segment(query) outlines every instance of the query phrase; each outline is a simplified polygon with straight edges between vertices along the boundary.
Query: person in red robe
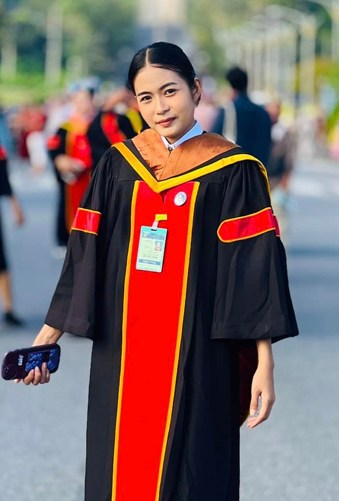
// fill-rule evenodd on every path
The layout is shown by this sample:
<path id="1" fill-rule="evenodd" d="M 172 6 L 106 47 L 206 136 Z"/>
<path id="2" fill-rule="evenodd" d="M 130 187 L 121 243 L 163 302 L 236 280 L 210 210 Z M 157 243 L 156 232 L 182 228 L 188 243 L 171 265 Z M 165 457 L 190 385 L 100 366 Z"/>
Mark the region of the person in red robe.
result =
<path id="1" fill-rule="evenodd" d="M 88 127 L 92 120 L 95 114 L 95 108 L 93 100 L 93 93 L 92 89 L 80 88 L 74 91 L 72 97 L 72 103 L 73 111 L 67 122 L 61 125 L 55 134 L 48 138 L 48 150 L 54 166 L 59 189 L 56 231 L 57 245 L 64 248 L 67 244 L 69 233 L 78 207 L 88 185 L 91 176 L 92 162 L 91 150 L 87 135 Z"/>

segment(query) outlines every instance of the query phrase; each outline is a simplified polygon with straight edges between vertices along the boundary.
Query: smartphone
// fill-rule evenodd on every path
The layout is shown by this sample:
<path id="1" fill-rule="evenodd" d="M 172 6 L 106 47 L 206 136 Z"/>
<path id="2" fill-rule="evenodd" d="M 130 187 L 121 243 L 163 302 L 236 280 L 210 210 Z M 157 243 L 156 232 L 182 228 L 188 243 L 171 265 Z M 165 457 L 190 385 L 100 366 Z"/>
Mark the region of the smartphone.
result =
<path id="1" fill-rule="evenodd" d="M 48 345 L 44 345 L 14 350 L 7 353 L 4 358 L 2 364 L 2 378 L 6 380 L 17 379 L 24 379 L 30 371 L 36 367 L 40 368 L 45 361 L 47 363 L 47 367 L 51 373 L 55 372 L 58 368 L 60 359 L 60 346 L 57 344 L 52 344 Z"/>

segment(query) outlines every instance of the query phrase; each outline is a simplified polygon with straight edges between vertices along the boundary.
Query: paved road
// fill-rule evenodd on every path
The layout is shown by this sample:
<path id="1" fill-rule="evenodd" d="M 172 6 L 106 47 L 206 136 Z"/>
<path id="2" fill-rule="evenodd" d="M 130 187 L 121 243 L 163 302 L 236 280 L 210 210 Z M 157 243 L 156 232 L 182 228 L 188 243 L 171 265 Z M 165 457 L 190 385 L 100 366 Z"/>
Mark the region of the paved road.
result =
<path id="1" fill-rule="evenodd" d="M 302 336 L 275 345 L 277 402 L 270 420 L 257 430 L 242 429 L 242 465 L 241 500 L 280 501 L 338 501 L 339 441 L 336 436 L 339 420 L 338 390 L 339 372 L 339 237 L 338 226 L 339 202 L 339 167 L 327 161 L 301 162 L 293 183 L 293 195 L 286 241 L 288 248 L 291 287 Z M 54 376 L 53 385 L 29 388 L 0 380 L 0 501 L 36 501 L 38 496 L 53 501 L 83 501 L 84 448 L 88 374 L 91 346 L 89 341 L 66 335 L 61 339 L 62 353 L 61 370 Z M 19 346 L 29 345 L 41 324 L 62 263 L 51 256 L 52 241 L 52 225 L 55 202 L 54 185 L 49 174 L 34 179 L 24 168 L 13 172 L 14 182 L 27 214 L 27 225 L 21 230 L 11 228 L 7 206 L 3 207 L 6 221 L 8 249 L 13 267 L 13 282 L 18 309 L 27 322 L 24 329 L 13 331 L 0 326 L 0 353 Z"/>
<path id="2" fill-rule="evenodd" d="M 301 333 L 301 337 L 279 343 L 275 347 L 277 401 L 270 420 L 261 428 L 253 430 L 242 429 L 242 501 L 248 501 L 256 498 L 265 501 L 339 501 L 339 443 L 338 436 L 339 414 L 338 392 L 339 368 L 339 164 L 335 166 L 327 161 L 310 162 L 305 160 L 300 162 L 293 184 L 293 195 L 287 239 L 287 246 L 291 288 Z"/>

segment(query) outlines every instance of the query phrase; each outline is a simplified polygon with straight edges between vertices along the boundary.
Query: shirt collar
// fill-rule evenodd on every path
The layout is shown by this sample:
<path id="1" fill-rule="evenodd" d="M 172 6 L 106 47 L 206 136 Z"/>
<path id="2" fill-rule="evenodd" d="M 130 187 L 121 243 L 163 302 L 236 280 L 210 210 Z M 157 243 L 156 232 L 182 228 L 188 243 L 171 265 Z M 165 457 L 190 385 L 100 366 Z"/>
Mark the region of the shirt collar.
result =
<path id="1" fill-rule="evenodd" d="M 161 136 L 161 140 L 162 139 L 164 144 L 169 151 L 172 151 L 180 145 L 186 141 L 203 133 L 203 130 L 201 126 L 197 121 L 195 124 L 190 130 L 174 143 L 169 143 L 165 137 Z"/>

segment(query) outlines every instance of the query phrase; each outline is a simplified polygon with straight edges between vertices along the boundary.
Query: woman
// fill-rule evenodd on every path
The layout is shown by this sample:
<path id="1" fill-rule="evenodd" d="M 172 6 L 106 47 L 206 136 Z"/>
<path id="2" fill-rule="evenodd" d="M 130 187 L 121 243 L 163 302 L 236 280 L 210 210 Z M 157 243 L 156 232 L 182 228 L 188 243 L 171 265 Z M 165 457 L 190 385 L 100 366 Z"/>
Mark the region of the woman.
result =
<path id="1" fill-rule="evenodd" d="M 6 325 L 10 326 L 19 327 L 23 325 L 22 319 L 18 318 L 14 311 L 12 291 L 10 274 L 5 253 L 1 220 L 0 217 L 0 295 L 3 305 L 4 314 L 3 315 L 3 319 Z M 15 223 L 20 227 L 24 222 L 24 215 L 19 202 L 13 192 L 9 179 L 7 169 L 7 153 L 0 143 L 0 197 L 3 196 L 9 197 Z"/>
<path id="2" fill-rule="evenodd" d="M 129 72 L 129 83 L 137 98 L 143 117 L 150 127 L 135 138 L 115 145 L 105 154 L 97 168 L 74 222 L 63 271 L 43 327 L 33 344 L 55 343 L 64 331 L 93 338 L 87 437 L 86 500 L 107 501 L 171 501 L 236 501 L 239 495 L 239 363 L 246 370 L 245 353 L 256 351 L 258 362 L 252 383 L 251 414 L 246 424 L 252 429 L 268 417 L 274 400 L 272 341 L 296 335 L 297 329 L 288 288 L 284 253 L 270 205 L 265 172 L 260 163 L 221 136 L 203 133 L 193 117 L 201 95 L 200 83 L 189 60 L 178 46 L 160 42 L 140 50 L 133 58 Z M 49 382 L 49 373 L 44 366 L 31 372 L 23 382 L 36 384 Z"/>
<path id="3" fill-rule="evenodd" d="M 72 96 L 72 101 L 73 111 L 67 122 L 63 123 L 54 135 L 48 138 L 47 148 L 52 160 L 59 188 L 58 207 L 57 214 L 56 235 L 57 245 L 61 251 L 67 244 L 69 234 L 77 209 L 89 183 L 92 165 L 92 159 L 90 145 L 86 134 L 90 123 L 95 115 L 95 108 L 93 100 L 94 90 L 80 87 L 75 90 Z"/>
<path id="4" fill-rule="evenodd" d="M 142 125 L 140 115 L 137 111 L 127 109 L 122 111 L 116 112 L 115 108 L 117 104 L 120 104 L 120 99 L 126 99 L 126 94 L 132 94 L 127 89 L 123 92 L 117 91 L 110 96 L 103 105 L 89 126 L 87 131 L 87 135 L 91 148 L 93 167 L 95 167 L 107 149 L 113 144 L 132 138 L 141 131 Z"/>

